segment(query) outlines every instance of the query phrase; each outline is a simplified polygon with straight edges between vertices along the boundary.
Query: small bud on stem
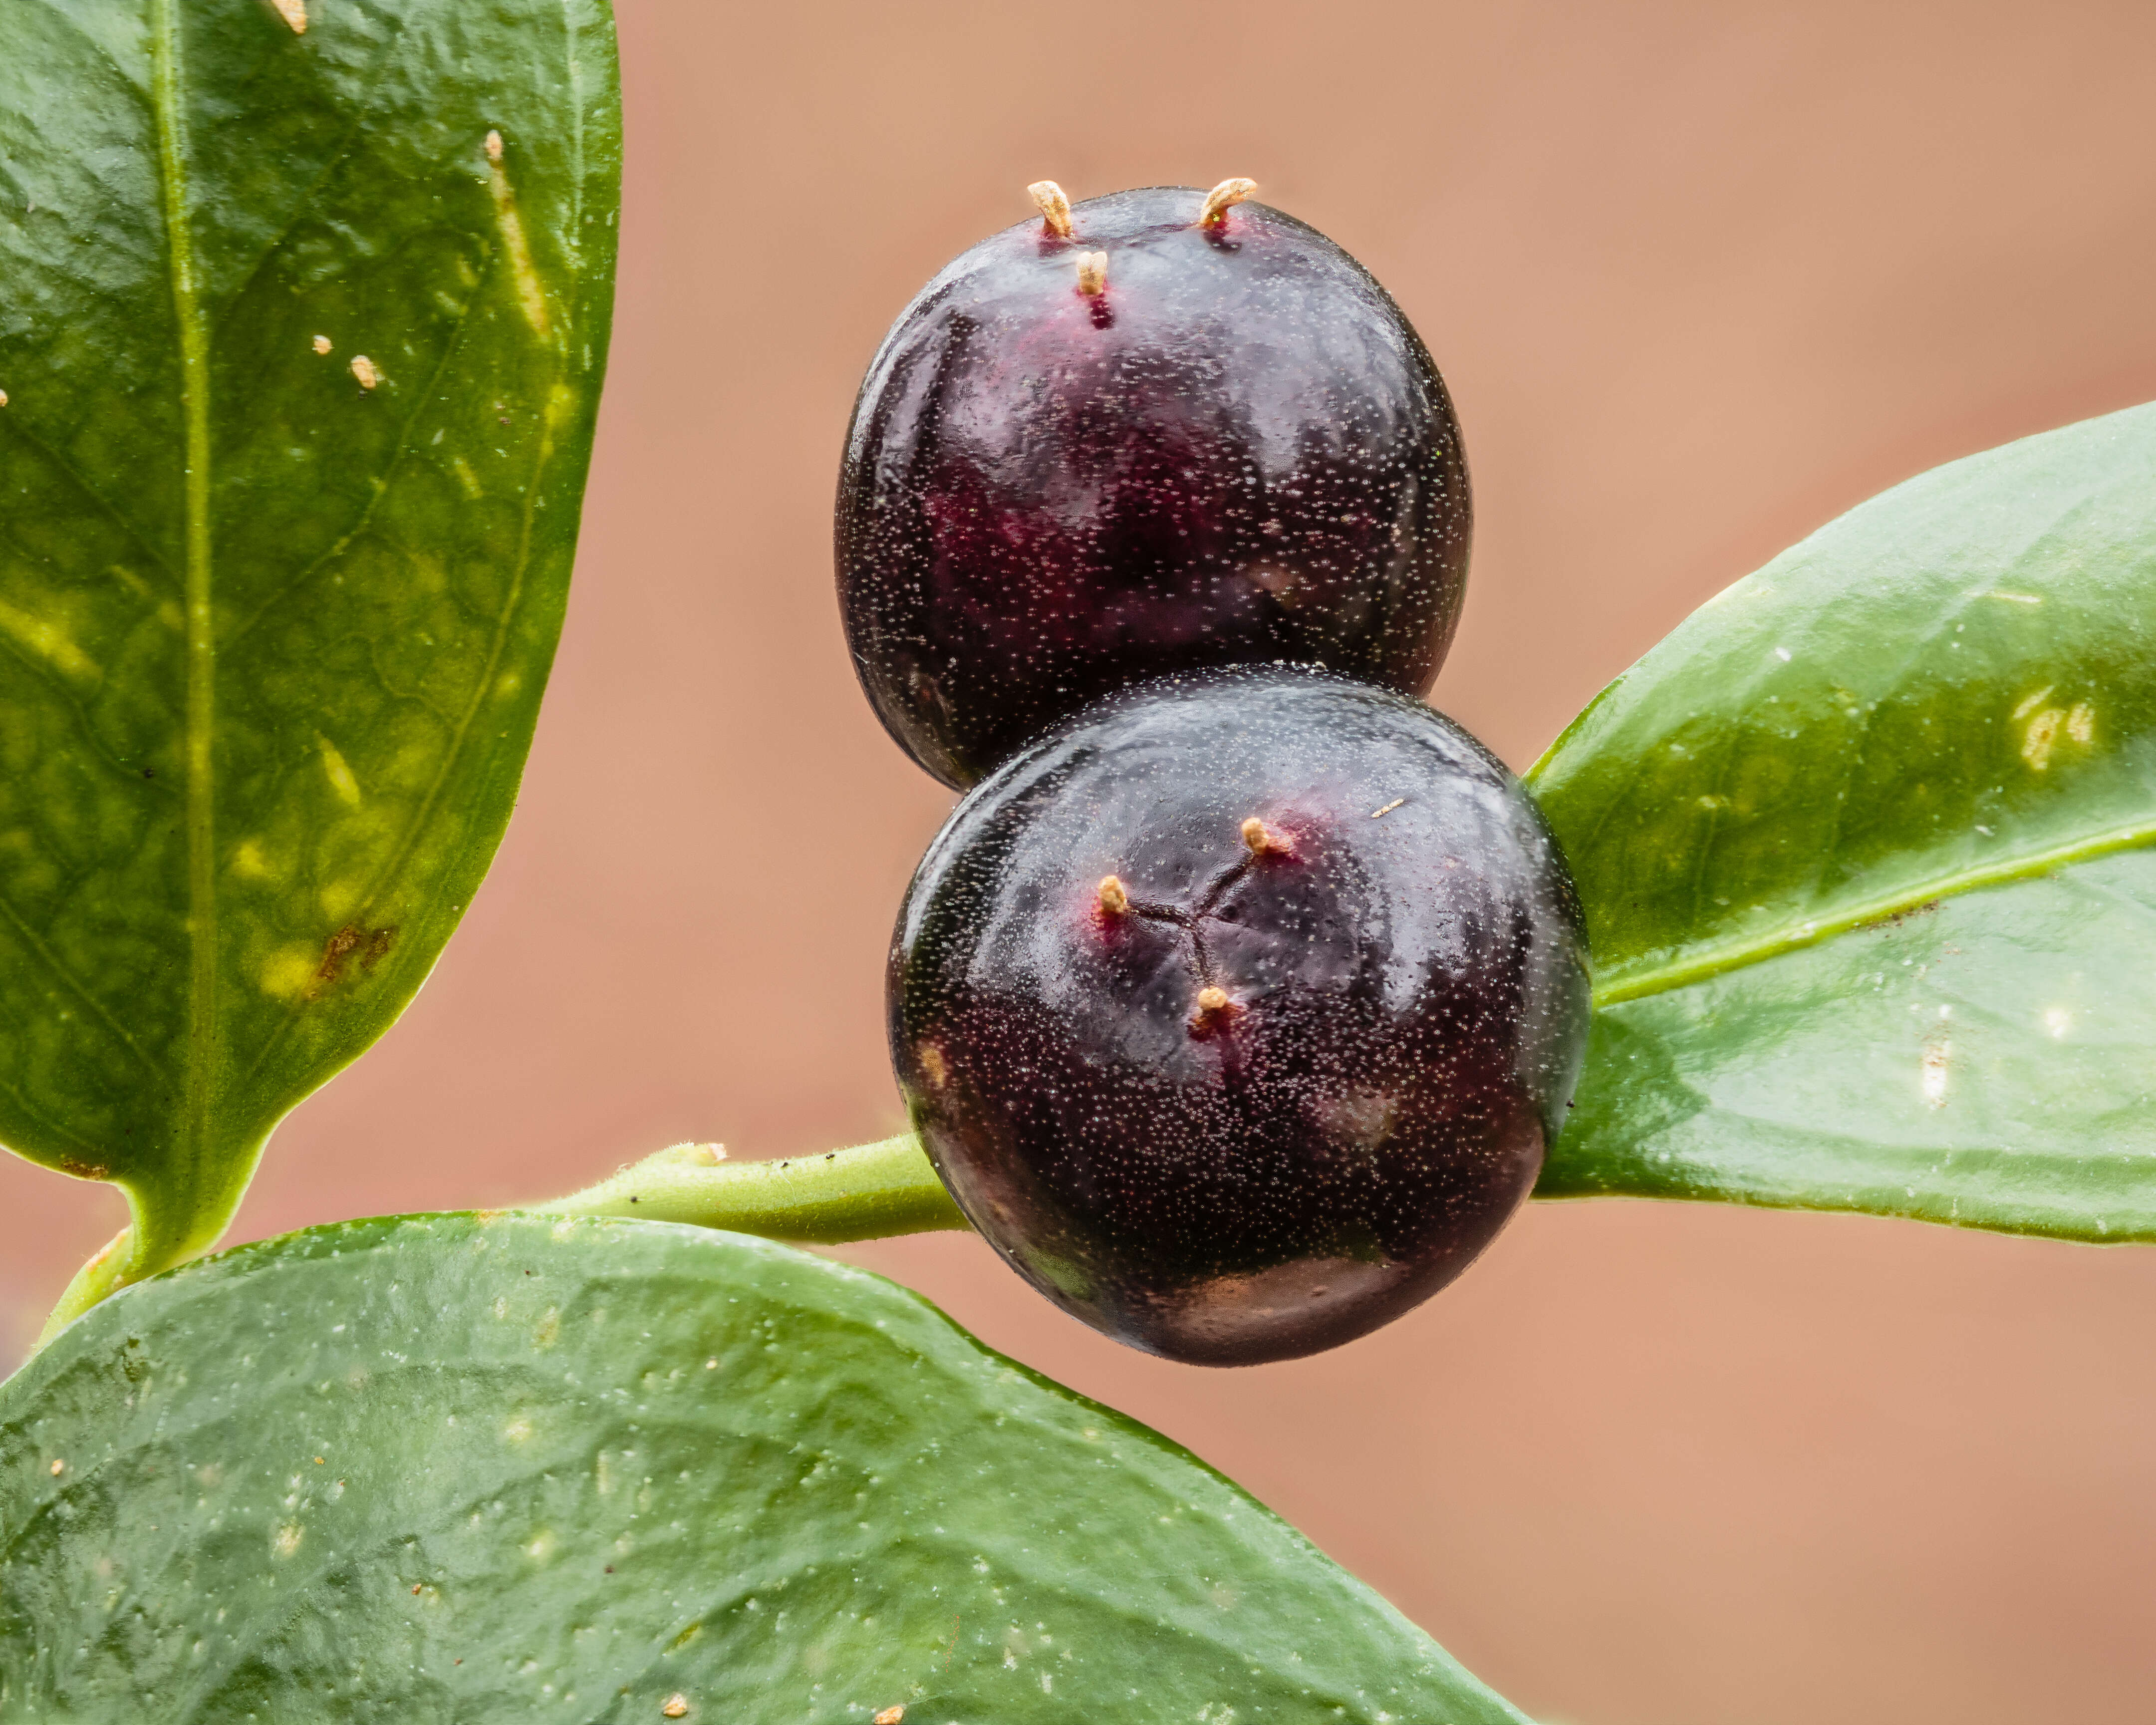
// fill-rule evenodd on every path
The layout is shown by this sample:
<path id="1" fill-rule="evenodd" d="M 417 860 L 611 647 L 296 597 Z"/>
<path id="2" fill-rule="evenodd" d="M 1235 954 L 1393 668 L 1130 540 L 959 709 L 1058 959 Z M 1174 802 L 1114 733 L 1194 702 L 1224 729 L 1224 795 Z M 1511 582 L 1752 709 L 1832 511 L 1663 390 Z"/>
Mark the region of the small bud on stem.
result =
<path id="1" fill-rule="evenodd" d="M 1111 915 L 1122 915 L 1129 910 L 1129 897 L 1125 886 L 1117 875 L 1111 874 L 1101 879 L 1097 887 L 1098 901 L 1101 910 Z"/>
<path id="2" fill-rule="evenodd" d="M 1070 206 L 1068 198 L 1058 183 L 1051 180 L 1044 180 L 1028 186 L 1029 194 L 1040 211 L 1046 227 L 1059 238 L 1067 239 L 1073 237 Z"/>
<path id="3" fill-rule="evenodd" d="M 1257 189 L 1257 182 L 1245 177 L 1232 177 L 1222 181 L 1208 193 L 1198 220 L 1200 226 L 1215 226 L 1223 221 L 1226 209 L 1246 198 Z"/>
<path id="4" fill-rule="evenodd" d="M 1088 298 L 1097 297 L 1105 292 L 1108 258 L 1106 252 L 1092 251 L 1078 254 L 1076 260 L 1078 292 Z"/>

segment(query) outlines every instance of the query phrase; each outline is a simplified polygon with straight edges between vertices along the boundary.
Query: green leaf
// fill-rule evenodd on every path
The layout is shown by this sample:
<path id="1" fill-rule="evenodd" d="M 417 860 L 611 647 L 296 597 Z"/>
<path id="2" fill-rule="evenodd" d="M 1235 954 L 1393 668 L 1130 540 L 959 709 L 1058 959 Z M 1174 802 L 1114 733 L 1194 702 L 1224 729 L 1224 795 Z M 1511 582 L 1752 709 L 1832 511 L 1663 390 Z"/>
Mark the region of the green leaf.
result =
<path id="1" fill-rule="evenodd" d="M 207 1247 L 227 1221 L 275 1122 L 377 1037 L 420 985 L 481 878 L 507 820 L 559 629 L 608 335 L 620 146 L 612 21 L 600 0 L 9 0 L 0 19 L 0 1142 L 44 1163 L 124 1186 L 136 1216 L 130 1277 Z"/>
<path id="2" fill-rule="evenodd" d="M 919 1299 L 870 1274 L 765 1243 L 677 1224 L 503 1215 L 422 1217 L 329 1226 L 223 1254 L 126 1291 L 75 1324 L 0 1392 L 0 1713 L 12 1720 L 654 1721 L 676 1693 L 694 1720 L 856 1720 L 897 1705 L 918 1725 L 1099 1721 L 1521 1722 L 1406 1620 L 1242 1492 L 1168 1440 L 989 1352 Z"/>
<path id="3" fill-rule="evenodd" d="M 2156 1240 L 2156 407 L 2140 407 L 1940 468 L 1858 508 L 1710 602 L 1595 701 L 1530 775 L 1579 880 L 1597 957 L 1597 1019 L 1577 1109 L 1543 1175 L 1543 1196 L 1612 1193 L 1860 1210 L 2094 1240 Z"/>

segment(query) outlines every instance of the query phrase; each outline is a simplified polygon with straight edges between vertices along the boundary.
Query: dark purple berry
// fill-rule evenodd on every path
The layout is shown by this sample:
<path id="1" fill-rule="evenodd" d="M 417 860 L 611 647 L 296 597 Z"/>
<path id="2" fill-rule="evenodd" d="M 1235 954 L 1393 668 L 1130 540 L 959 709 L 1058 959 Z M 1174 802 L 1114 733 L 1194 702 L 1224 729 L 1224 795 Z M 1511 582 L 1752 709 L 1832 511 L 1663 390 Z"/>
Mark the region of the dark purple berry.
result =
<path id="1" fill-rule="evenodd" d="M 968 796 L 927 852 L 901 910 L 889 975 L 890 1023 L 897 1075 L 917 1130 L 957 1203 L 1000 1254 L 1052 1301 L 1119 1340 L 1183 1361 L 1230 1365 L 1297 1356 L 1357 1337 L 1410 1308 L 1462 1271 L 1529 1192 L 1568 1101 L 1583 1057 L 1589 993 L 1583 926 L 1565 865 L 1538 812 L 1507 770 L 1452 723 L 1407 698 L 1307 670 L 1250 669 L 1187 674 L 1109 697 L 1027 749 Z"/>
<path id="2" fill-rule="evenodd" d="M 1109 689 L 1182 669 L 1262 662 L 1308 662 L 1410 694 L 1426 691 L 1449 645 L 1461 603 L 1471 536 L 1468 480 L 1452 406 L 1428 352 L 1389 295 L 1346 252 L 1301 222 L 1238 196 L 1250 182 L 1229 182 L 1213 196 L 1175 187 L 1127 192 L 1069 207 L 1048 182 L 1034 189 L 1047 215 L 985 239 L 942 270 L 901 316 L 869 368 L 850 427 L 837 506 L 837 562 L 842 608 L 855 664 L 875 711 L 902 747 L 947 784 L 970 786 L 1034 736 Z"/>

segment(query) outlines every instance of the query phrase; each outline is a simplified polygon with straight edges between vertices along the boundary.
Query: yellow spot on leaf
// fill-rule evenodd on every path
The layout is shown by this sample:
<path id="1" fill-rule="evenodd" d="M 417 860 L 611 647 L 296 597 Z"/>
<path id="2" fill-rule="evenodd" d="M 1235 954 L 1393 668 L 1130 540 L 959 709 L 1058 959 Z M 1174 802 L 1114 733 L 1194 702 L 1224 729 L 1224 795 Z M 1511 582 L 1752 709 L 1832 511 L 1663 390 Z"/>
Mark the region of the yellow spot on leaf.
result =
<path id="1" fill-rule="evenodd" d="M 264 965 L 261 973 L 262 991 L 275 998 L 288 999 L 304 996 L 313 985 L 321 955 L 311 948 L 294 946 L 284 947 Z"/>
<path id="2" fill-rule="evenodd" d="M 2054 685 L 2046 685 L 2041 689 L 2025 697 L 2013 711 L 2011 716 L 2016 720 L 2023 719 L 2037 708 L 2051 694 Z"/>
<path id="3" fill-rule="evenodd" d="M 543 340 L 552 337 L 545 295 L 502 161 L 502 146 L 499 133 L 490 131 L 485 145 L 490 165 L 489 182 L 495 208 L 496 219 L 521 309 L 535 333 Z"/>
<path id="4" fill-rule="evenodd" d="M 250 839 L 242 842 L 234 850 L 231 866 L 234 873 L 244 879 L 267 880 L 273 877 L 273 873 L 256 839 Z"/>
<path id="5" fill-rule="evenodd" d="M 451 459 L 451 470 L 468 498 L 472 501 L 478 501 L 482 495 L 481 488 L 475 473 L 465 459 L 459 455 Z"/>
<path id="6" fill-rule="evenodd" d="M 504 1427 L 502 1435 L 505 1441 L 514 1444 L 522 1444 L 532 1435 L 533 1428 L 528 1420 L 521 1417 L 513 1420 Z"/>
<path id="7" fill-rule="evenodd" d="M 2054 707 L 2043 709 L 2028 720 L 2020 754 L 2032 771 L 2046 771 L 2057 735 L 2067 716 L 2065 709 Z"/>
<path id="8" fill-rule="evenodd" d="M 558 1540 L 551 1531 L 542 1530 L 524 1549 L 527 1556 L 536 1562 L 543 1563 L 550 1558 L 558 1546 Z"/>
<path id="9" fill-rule="evenodd" d="M 2093 709 L 2087 702 L 2076 703 L 2069 712 L 2066 721 L 2067 734 L 2074 742 L 2086 746 L 2093 741 Z"/>
<path id="10" fill-rule="evenodd" d="M 273 1551 L 279 1558 L 289 1558 L 295 1553 L 302 1541 L 304 1530 L 299 1524 L 283 1524 L 277 1530 L 273 1541 Z"/>
<path id="11" fill-rule="evenodd" d="M 321 751 L 326 773 L 332 788 L 339 798 L 350 806 L 357 807 L 362 801 L 361 791 L 355 777 L 341 754 L 326 738 L 317 733 L 316 740 Z"/>
<path id="12" fill-rule="evenodd" d="M 2067 1009 L 2055 1007 L 2046 1010 L 2044 1015 L 2046 1029 L 2055 1040 L 2063 1040 L 2071 1027 L 2073 1015 Z"/>
<path id="13" fill-rule="evenodd" d="M 100 675 L 99 667 L 77 648 L 66 634 L 50 622 L 0 602 L 0 630 L 44 659 L 65 675 L 78 680 L 94 680 Z"/>

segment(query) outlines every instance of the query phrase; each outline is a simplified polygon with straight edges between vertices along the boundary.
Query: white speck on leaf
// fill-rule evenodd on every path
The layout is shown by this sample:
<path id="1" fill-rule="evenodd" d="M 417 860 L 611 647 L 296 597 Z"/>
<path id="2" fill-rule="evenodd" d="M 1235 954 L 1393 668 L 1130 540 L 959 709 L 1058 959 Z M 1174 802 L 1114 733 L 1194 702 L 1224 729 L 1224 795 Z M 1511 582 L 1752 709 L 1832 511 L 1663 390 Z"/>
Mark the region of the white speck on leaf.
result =
<path id="1" fill-rule="evenodd" d="M 1946 1102 L 1951 1050 L 1951 1040 L 1941 1031 L 1935 1031 L 1927 1040 L 1922 1059 L 1922 1091 L 1926 1104 L 1933 1108 L 1943 1107 Z"/>
<path id="2" fill-rule="evenodd" d="M 332 341 L 326 334 L 318 334 L 313 337 L 311 345 L 314 352 L 319 355 L 328 355 L 332 350 Z"/>
<path id="3" fill-rule="evenodd" d="M 382 373 L 372 360 L 364 354 L 357 354 L 350 362 L 350 371 L 364 390 L 372 391 L 382 382 Z"/>

